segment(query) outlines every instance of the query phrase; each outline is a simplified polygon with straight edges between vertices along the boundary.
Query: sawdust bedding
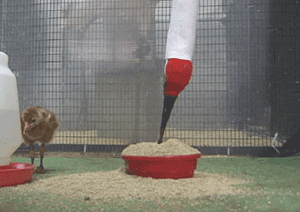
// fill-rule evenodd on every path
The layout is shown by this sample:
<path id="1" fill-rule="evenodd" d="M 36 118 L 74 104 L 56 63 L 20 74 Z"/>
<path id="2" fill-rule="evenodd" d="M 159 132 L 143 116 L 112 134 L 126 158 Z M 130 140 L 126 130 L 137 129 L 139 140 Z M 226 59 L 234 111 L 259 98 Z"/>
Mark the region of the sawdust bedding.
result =
<path id="1" fill-rule="evenodd" d="M 246 191 L 237 185 L 248 183 L 244 179 L 232 178 L 226 175 L 213 174 L 195 171 L 195 178 L 181 179 L 176 180 L 170 179 L 161 179 L 145 178 L 127 174 L 124 167 L 121 168 L 113 171 L 103 172 L 93 172 L 59 176 L 35 181 L 15 187 L 10 188 L 21 191 L 29 191 L 37 193 L 44 193 L 57 195 L 61 195 L 73 198 L 78 198 L 82 200 L 95 200 L 108 201 L 117 198 L 125 200 L 134 199 L 152 200 L 159 199 L 193 199 L 206 196 L 237 194 L 242 194 Z M 166 142 L 159 145 L 155 143 L 144 142 L 135 145 L 131 145 L 122 151 L 122 155 L 143 155 L 147 156 L 168 155 L 176 155 L 197 154 L 201 152 L 175 139 L 171 139 Z"/>
<path id="2" fill-rule="evenodd" d="M 156 142 L 143 142 L 135 144 L 130 145 L 122 151 L 122 155 L 143 156 L 151 156 L 182 155 L 199 154 L 201 153 L 197 149 L 193 148 L 177 139 L 169 139 L 169 140 L 160 144 Z"/>
<path id="3" fill-rule="evenodd" d="M 94 200 L 109 201 L 117 198 L 125 200 L 134 199 L 150 200 L 167 199 L 191 199 L 200 198 L 205 196 L 226 195 L 233 195 L 244 194 L 246 191 L 233 185 L 238 185 L 246 183 L 246 180 L 233 178 L 225 175 L 213 174 L 202 172 L 195 172 L 194 178 L 182 179 L 175 180 L 171 179 L 161 179 L 145 178 L 126 174 L 124 167 L 113 171 L 103 172 L 94 172 L 61 176 L 38 180 L 31 183 L 20 185 L 11 189 L 22 191 L 28 191 L 36 193 L 44 193 L 64 196 L 81 200 Z"/>

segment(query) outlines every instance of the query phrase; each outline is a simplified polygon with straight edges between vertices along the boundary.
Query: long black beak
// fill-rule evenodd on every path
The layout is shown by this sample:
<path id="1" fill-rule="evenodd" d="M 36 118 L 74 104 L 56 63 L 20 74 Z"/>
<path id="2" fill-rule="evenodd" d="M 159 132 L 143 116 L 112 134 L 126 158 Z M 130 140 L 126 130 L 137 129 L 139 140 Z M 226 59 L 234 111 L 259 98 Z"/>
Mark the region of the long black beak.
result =
<path id="1" fill-rule="evenodd" d="M 163 139 L 164 134 L 166 126 L 170 117 L 174 104 L 177 98 L 178 97 L 172 96 L 164 95 L 164 100 L 163 107 L 162 118 L 160 130 L 160 134 L 158 142 L 158 144 L 161 144 Z"/>

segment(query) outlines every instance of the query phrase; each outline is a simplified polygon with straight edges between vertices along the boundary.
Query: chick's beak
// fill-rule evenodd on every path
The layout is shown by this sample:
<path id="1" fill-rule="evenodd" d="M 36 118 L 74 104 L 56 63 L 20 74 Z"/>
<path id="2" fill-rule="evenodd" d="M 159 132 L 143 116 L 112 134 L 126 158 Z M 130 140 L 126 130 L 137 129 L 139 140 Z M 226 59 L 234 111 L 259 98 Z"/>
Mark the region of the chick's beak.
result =
<path id="1" fill-rule="evenodd" d="M 23 129 L 23 134 L 25 134 L 25 133 L 28 129 L 30 125 L 26 122 L 25 121 L 24 131 Z"/>

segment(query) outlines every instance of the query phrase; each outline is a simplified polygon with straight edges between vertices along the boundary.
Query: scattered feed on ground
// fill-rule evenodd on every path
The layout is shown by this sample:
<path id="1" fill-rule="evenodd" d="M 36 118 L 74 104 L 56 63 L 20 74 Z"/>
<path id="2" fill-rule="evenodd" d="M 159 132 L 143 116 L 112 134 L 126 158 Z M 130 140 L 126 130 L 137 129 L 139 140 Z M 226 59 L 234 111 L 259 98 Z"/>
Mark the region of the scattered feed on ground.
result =
<path id="1" fill-rule="evenodd" d="M 115 170 L 106 172 L 91 172 L 51 177 L 52 178 L 41 179 L 19 186 L 12 189 L 41 193 L 51 193 L 55 195 L 61 195 L 73 198 L 78 198 L 82 200 L 100 201 L 109 201 L 117 198 L 125 200 L 132 199 L 154 200 L 159 199 L 194 199 L 206 196 L 213 196 L 233 194 L 243 194 L 247 191 L 236 185 L 247 184 L 247 180 L 231 177 L 223 174 L 215 174 L 203 172 L 196 172 L 193 178 L 173 180 L 175 179 L 160 179 L 146 178 L 127 174 L 124 167 Z M 177 139 L 171 139 L 161 144 L 147 142 L 130 145 L 121 153 L 124 155 L 144 155 L 148 156 L 167 155 L 178 155 L 197 154 L 201 153 L 197 149 L 193 148 Z"/>
<path id="2" fill-rule="evenodd" d="M 171 179 L 161 179 L 145 178 L 133 175 L 127 175 L 123 167 L 114 171 L 102 172 L 94 172 L 66 175 L 58 176 L 50 178 L 42 179 L 25 184 L 10 188 L 14 190 L 41 193 L 48 193 L 56 195 L 61 195 L 82 200 L 88 199 L 92 201 L 94 200 L 109 201 L 118 198 L 125 200 L 134 199 L 152 200 L 165 199 L 194 199 L 206 196 L 231 195 L 246 194 L 247 190 L 235 186 L 247 183 L 247 180 L 229 177 L 230 176 L 219 174 L 213 174 L 202 172 L 195 172 L 194 178 L 182 179 L 175 180 Z"/>

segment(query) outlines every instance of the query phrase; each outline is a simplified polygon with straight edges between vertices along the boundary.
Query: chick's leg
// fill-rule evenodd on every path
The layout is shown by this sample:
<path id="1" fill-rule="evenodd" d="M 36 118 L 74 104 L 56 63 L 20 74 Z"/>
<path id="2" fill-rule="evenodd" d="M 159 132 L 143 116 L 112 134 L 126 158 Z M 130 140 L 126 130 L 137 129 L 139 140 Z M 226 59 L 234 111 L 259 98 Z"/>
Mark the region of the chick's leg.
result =
<path id="1" fill-rule="evenodd" d="M 29 146 L 30 153 L 29 151 L 29 156 L 31 159 L 31 164 L 34 164 L 35 155 L 34 146 L 35 145 L 31 144 Z"/>
<path id="2" fill-rule="evenodd" d="M 46 150 L 45 144 L 42 144 L 40 148 L 40 167 L 39 168 L 40 170 L 44 170 L 43 162 L 44 154 Z"/>

